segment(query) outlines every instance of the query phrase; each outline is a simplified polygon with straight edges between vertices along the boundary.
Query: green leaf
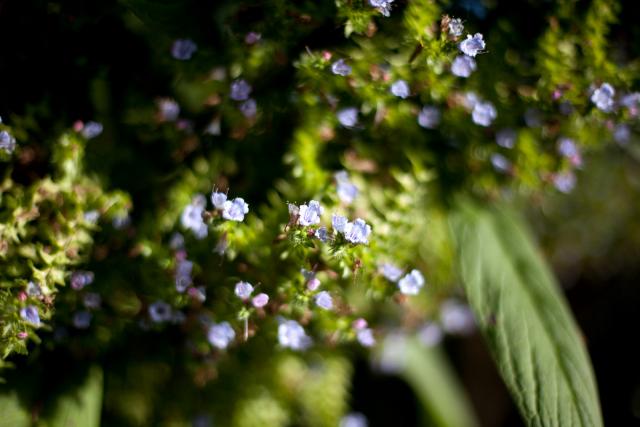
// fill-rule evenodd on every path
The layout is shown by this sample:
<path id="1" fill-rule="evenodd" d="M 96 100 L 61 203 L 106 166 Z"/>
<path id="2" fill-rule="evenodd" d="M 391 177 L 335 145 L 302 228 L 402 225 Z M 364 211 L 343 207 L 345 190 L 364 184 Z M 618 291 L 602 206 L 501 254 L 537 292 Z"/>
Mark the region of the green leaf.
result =
<path id="1" fill-rule="evenodd" d="M 456 240 L 463 284 L 480 328 L 496 361 L 500 372 L 528 425 L 534 426 L 603 426 L 594 378 L 588 357 L 575 322 L 551 272 L 536 249 L 522 219 L 513 211 L 504 207 L 484 208 L 468 202 L 462 202 L 451 220 L 452 231 Z"/>
<path id="2" fill-rule="evenodd" d="M 98 427 L 100 423 L 103 389 L 103 373 L 101 368 L 95 366 L 90 369 L 86 380 L 80 387 L 59 397 L 52 415 L 47 420 L 46 425 L 53 427 Z"/>
<path id="3" fill-rule="evenodd" d="M 428 347 L 421 344 L 414 338 L 406 338 L 400 343 L 392 341 L 384 344 L 396 347 L 401 344 L 403 351 L 398 353 L 399 359 L 394 362 L 398 363 L 399 374 L 412 388 L 420 401 L 429 425 L 437 427 L 473 427 L 478 425 L 470 402 L 465 392 L 447 358 L 439 347 Z"/>
<path id="4" fill-rule="evenodd" d="M 31 424 L 31 418 L 27 410 L 22 407 L 15 392 L 10 394 L 4 394 L 0 395 L 0 427 L 29 427 Z"/>

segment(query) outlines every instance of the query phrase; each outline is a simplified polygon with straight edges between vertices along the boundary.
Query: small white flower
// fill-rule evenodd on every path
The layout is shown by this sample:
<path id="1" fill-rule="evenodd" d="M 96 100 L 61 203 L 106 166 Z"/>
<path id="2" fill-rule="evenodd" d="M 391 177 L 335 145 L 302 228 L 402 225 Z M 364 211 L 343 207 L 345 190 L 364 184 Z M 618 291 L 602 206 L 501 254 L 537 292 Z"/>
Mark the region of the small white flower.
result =
<path id="1" fill-rule="evenodd" d="M 348 65 L 346 64 L 344 59 L 339 59 L 332 64 L 331 69 L 333 74 L 342 76 L 346 76 L 350 74 L 351 74 L 352 68 Z"/>
<path id="2" fill-rule="evenodd" d="M 376 342 L 375 338 L 374 338 L 372 330 L 368 328 L 364 328 L 357 331 L 357 339 L 360 344 L 366 347 L 372 347 Z"/>
<path id="3" fill-rule="evenodd" d="M 331 295 L 326 291 L 320 291 L 315 297 L 315 303 L 320 307 L 326 310 L 331 310 L 333 307 L 333 301 Z"/>
<path id="4" fill-rule="evenodd" d="M 355 127 L 358 121 L 358 109 L 354 107 L 348 107 L 337 112 L 337 116 L 338 120 L 343 127 L 350 128 Z"/>
<path id="5" fill-rule="evenodd" d="M 241 281 L 237 283 L 236 283 L 234 292 L 236 296 L 243 300 L 247 300 L 251 295 L 253 291 L 253 287 L 250 283 L 242 281 Z"/>
<path id="6" fill-rule="evenodd" d="M 489 102 L 477 102 L 473 108 L 472 115 L 472 119 L 475 124 L 486 127 L 490 125 L 497 116 L 496 108 Z"/>
<path id="7" fill-rule="evenodd" d="M 419 270 L 414 269 L 399 280 L 398 285 L 401 292 L 406 295 L 414 295 L 418 294 L 419 290 L 423 287 L 425 282 L 424 278 Z"/>
<path id="8" fill-rule="evenodd" d="M 304 204 L 299 207 L 298 224 L 305 226 L 314 225 L 320 223 L 320 216 L 324 210 L 317 200 L 311 200 L 308 205 Z"/>
<path id="9" fill-rule="evenodd" d="M 247 214 L 249 210 L 248 205 L 243 199 L 238 197 L 230 201 L 228 200 L 224 202 L 222 216 L 224 219 L 241 222 L 244 218 L 245 214 Z"/>
<path id="10" fill-rule="evenodd" d="M 207 336 L 209 342 L 213 346 L 219 349 L 226 349 L 231 342 L 235 339 L 235 332 L 232 328 L 229 323 L 225 321 L 218 324 L 212 324 L 209 328 Z"/>
<path id="11" fill-rule="evenodd" d="M 333 214 L 332 219 L 332 226 L 336 231 L 340 233 L 344 233 L 345 228 L 348 222 L 347 218 L 343 216 L 335 214 Z"/>

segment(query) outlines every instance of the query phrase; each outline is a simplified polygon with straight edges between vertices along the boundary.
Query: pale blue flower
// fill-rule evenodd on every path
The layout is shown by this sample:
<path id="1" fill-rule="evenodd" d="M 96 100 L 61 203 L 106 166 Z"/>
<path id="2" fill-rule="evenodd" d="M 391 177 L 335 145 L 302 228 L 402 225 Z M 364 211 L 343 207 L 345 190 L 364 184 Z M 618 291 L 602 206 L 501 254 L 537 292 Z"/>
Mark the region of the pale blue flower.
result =
<path id="1" fill-rule="evenodd" d="M 399 97 L 403 99 L 407 98 L 410 94 L 410 90 L 409 86 L 406 81 L 402 80 L 398 80 L 392 84 L 390 90 L 393 95 Z"/>
<path id="2" fill-rule="evenodd" d="M 230 96 L 232 100 L 239 101 L 244 101 L 248 99 L 253 88 L 243 79 L 239 79 L 232 82 L 230 88 Z"/>
<path id="3" fill-rule="evenodd" d="M 26 292 L 28 296 L 33 297 L 37 297 L 42 296 L 42 290 L 40 286 L 32 281 L 29 281 L 27 285 Z"/>
<path id="4" fill-rule="evenodd" d="M 543 123 L 543 119 L 542 114 L 540 110 L 536 108 L 529 108 L 525 111 L 524 118 L 525 122 L 528 127 L 532 128 L 536 128 L 541 127 Z"/>
<path id="5" fill-rule="evenodd" d="M 343 216 L 335 214 L 333 214 L 332 219 L 332 226 L 336 231 L 340 233 L 344 233 L 345 228 L 348 222 L 347 218 Z"/>
<path id="6" fill-rule="evenodd" d="M 256 102 L 253 98 L 249 98 L 249 99 L 243 102 L 239 107 L 239 109 L 244 116 L 249 119 L 255 117 L 257 113 L 257 104 Z"/>
<path id="7" fill-rule="evenodd" d="M 157 301 L 148 306 L 148 312 L 150 317 L 152 321 L 157 323 L 169 321 L 171 319 L 172 313 L 171 306 L 163 301 Z"/>
<path id="8" fill-rule="evenodd" d="M 578 147 L 572 139 L 563 137 L 558 140 L 557 144 L 558 152 L 563 156 L 568 158 L 572 158 L 581 155 Z"/>
<path id="9" fill-rule="evenodd" d="M 620 104 L 627 108 L 632 115 L 636 115 L 638 113 L 638 109 L 640 105 L 640 92 L 634 92 L 625 95 L 620 99 Z"/>
<path id="10" fill-rule="evenodd" d="M 419 290 L 423 287 L 425 282 L 423 276 L 420 271 L 415 269 L 408 273 L 398 281 L 398 286 L 401 292 L 406 295 L 414 295 L 418 294 Z"/>
<path id="11" fill-rule="evenodd" d="M 337 112 L 337 117 L 340 124 L 347 128 L 351 128 L 355 127 L 358 121 L 358 109 L 354 107 L 348 107 Z"/>
<path id="12" fill-rule="evenodd" d="M 352 73 L 352 68 L 347 64 L 346 64 L 344 59 L 339 59 L 332 64 L 331 69 L 333 74 L 342 76 L 346 76 Z"/>
<path id="13" fill-rule="evenodd" d="M 343 417 L 340 421 L 339 427 L 368 427 L 368 423 L 367 419 L 363 414 L 356 412 L 351 412 Z"/>
<path id="14" fill-rule="evenodd" d="M 504 148 L 512 149 L 515 145 L 517 134 L 513 129 L 507 128 L 508 129 L 503 129 L 496 133 L 496 143 L 500 146 Z"/>
<path id="15" fill-rule="evenodd" d="M 438 325 L 434 323 L 428 323 L 419 329 L 417 334 L 418 340 L 424 345 L 428 347 L 432 347 L 438 345 L 442 341 L 443 335 L 442 329 Z"/>
<path id="16" fill-rule="evenodd" d="M 324 210 L 317 200 L 311 200 L 308 205 L 304 204 L 299 207 L 298 224 L 304 226 L 314 225 L 320 223 L 320 216 Z"/>
<path id="17" fill-rule="evenodd" d="M 91 284 L 94 280 L 94 273 L 89 271 L 77 271 L 71 274 L 70 285 L 72 289 L 77 290 L 81 290 L 86 286 Z"/>
<path id="18" fill-rule="evenodd" d="M 335 179 L 337 184 L 337 194 L 339 198 L 343 203 L 347 204 L 351 204 L 357 196 L 359 192 L 357 187 L 350 181 L 348 175 L 346 171 L 341 171 L 334 174 Z"/>
<path id="19" fill-rule="evenodd" d="M 314 277 L 313 277 L 309 279 L 307 283 L 307 289 L 309 289 L 311 291 L 315 291 L 320 287 L 321 283 L 321 282 L 318 278 Z"/>
<path id="20" fill-rule="evenodd" d="M 333 307 L 333 301 L 331 295 L 326 291 L 320 291 L 315 297 L 315 303 L 320 307 L 326 310 L 331 310 Z"/>
<path id="21" fill-rule="evenodd" d="M 37 307 L 33 306 L 34 305 L 30 305 L 25 307 L 20 310 L 20 315 L 23 319 L 31 324 L 36 327 L 40 326 L 41 321 L 39 315 Z"/>
<path id="22" fill-rule="evenodd" d="M 314 234 L 316 238 L 318 238 L 321 242 L 325 243 L 328 241 L 329 237 L 328 232 L 326 227 L 322 226 L 316 230 Z"/>
<path id="23" fill-rule="evenodd" d="M 5 130 L 1 130 L 0 133 L 0 150 L 4 150 L 7 154 L 11 154 L 15 150 L 16 142 L 15 138 Z"/>
<path id="24" fill-rule="evenodd" d="M 163 98 L 158 101 L 158 107 L 160 120 L 170 122 L 175 121 L 178 117 L 180 113 L 180 107 L 176 101 L 167 98 Z"/>
<path id="25" fill-rule="evenodd" d="M 440 317 L 443 330 L 450 334 L 454 334 L 467 335 L 475 330 L 475 321 L 471 311 L 467 305 L 454 300 L 448 300 L 442 303 Z"/>
<path id="26" fill-rule="evenodd" d="M 595 89 L 591 97 L 591 101 L 595 104 L 597 108 L 605 112 L 609 112 L 613 110 L 614 104 L 615 89 L 608 83 L 603 83 L 599 88 Z"/>
<path id="27" fill-rule="evenodd" d="M 218 324 L 212 324 L 209 328 L 207 335 L 208 340 L 212 346 L 222 350 L 227 348 L 231 342 L 235 339 L 235 332 L 232 328 L 229 323 L 225 321 Z"/>
<path id="28" fill-rule="evenodd" d="M 93 210 L 85 212 L 83 216 L 84 220 L 91 224 L 93 224 L 97 223 L 97 222 L 100 217 L 100 212 L 97 210 Z"/>
<path id="29" fill-rule="evenodd" d="M 464 26 L 461 19 L 459 18 L 454 18 L 449 21 L 448 26 L 449 34 L 454 37 L 458 37 L 462 35 L 464 28 Z"/>
<path id="30" fill-rule="evenodd" d="M 174 58 L 178 60 L 189 60 L 197 50 L 197 46 L 192 40 L 188 39 L 176 39 L 172 45 L 171 53 Z"/>
<path id="31" fill-rule="evenodd" d="M 193 262 L 186 260 L 179 260 L 176 267 L 175 276 L 175 282 L 176 290 L 181 293 L 185 291 L 192 283 L 192 277 L 191 277 L 193 266 Z"/>
<path id="32" fill-rule="evenodd" d="M 247 282 L 241 281 L 237 283 L 236 283 L 234 291 L 235 295 L 239 298 L 243 300 L 245 300 L 249 299 L 254 289 L 252 285 Z"/>
<path id="33" fill-rule="evenodd" d="M 459 45 L 459 49 L 466 55 L 473 57 L 482 52 L 485 48 L 485 43 L 483 39 L 483 35 L 479 33 L 474 34 L 476 35 L 467 35 L 467 39 L 463 40 Z"/>
<path id="34" fill-rule="evenodd" d="M 85 329 L 89 328 L 92 318 L 92 314 L 87 311 L 80 311 L 75 313 L 73 317 L 72 322 L 75 328 L 80 329 Z"/>
<path id="35" fill-rule="evenodd" d="M 103 125 L 100 123 L 94 121 L 90 121 L 83 126 L 81 133 L 84 138 L 89 139 L 95 138 L 101 134 L 103 130 Z"/>
<path id="36" fill-rule="evenodd" d="M 511 168 L 511 162 L 507 158 L 502 155 L 498 153 L 491 154 L 490 160 L 493 166 L 497 171 L 502 172 L 508 172 Z"/>
<path id="37" fill-rule="evenodd" d="M 437 127 L 440 122 L 441 114 L 438 108 L 431 106 L 424 106 L 418 115 L 418 124 L 422 127 L 428 129 L 433 129 Z"/>
<path id="38" fill-rule="evenodd" d="M 574 173 L 570 171 L 562 173 L 556 174 L 553 179 L 554 186 L 562 193 L 569 193 L 575 188 L 576 182 L 576 177 Z"/>
<path id="39" fill-rule="evenodd" d="M 283 320 L 278 327 L 278 339 L 281 346 L 285 348 L 289 348 L 293 350 L 303 350 L 307 348 L 311 345 L 311 339 L 306 334 L 302 326 L 297 322 L 293 320 Z"/>
<path id="40" fill-rule="evenodd" d="M 383 16 L 388 17 L 390 16 L 391 4 L 395 0 L 369 0 L 370 5 L 376 8 Z"/>
<path id="41" fill-rule="evenodd" d="M 251 45 L 255 44 L 261 40 L 261 34 L 253 31 L 251 31 L 245 35 L 245 39 L 244 39 L 246 44 Z"/>
<path id="42" fill-rule="evenodd" d="M 473 108 L 472 115 L 472 119 L 475 124 L 486 127 L 490 125 L 497 116 L 496 108 L 489 102 L 477 102 Z"/>
<path id="43" fill-rule="evenodd" d="M 265 306 L 269 301 L 269 296 L 265 293 L 261 293 L 257 295 L 252 299 L 252 305 L 257 308 L 261 308 Z"/>
<path id="44" fill-rule="evenodd" d="M 202 239 L 208 235 L 208 228 L 202 217 L 206 204 L 206 199 L 203 195 L 199 194 L 193 198 L 192 203 L 185 207 L 181 215 L 181 223 L 184 228 L 191 230 L 197 239 Z"/>
<path id="45" fill-rule="evenodd" d="M 228 200 L 224 202 L 222 216 L 224 219 L 241 222 L 244 218 L 245 214 L 247 214 L 249 210 L 248 205 L 242 198 L 236 198 L 231 201 Z"/>
<path id="46" fill-rule="evenodd" d="M 453 60 L 451 67 L 451 72 L 456 76 L 460 77 L 467 78 L 475 71 L 477 67 L 475 59 L 469 56 L 463 55 L 459 55 Z"/>
<path id="47" fill-rule="evenodd" d="M 393 282 L 397 282 L 400 278 L 402 276 L 403 270 L 398 267 L 394 264 L 387 262 L 379 265 L 379 270 L 382 275 L 389 280 Z"/>
<path id="48" fill-rule="evenodd" d="M 364 328 L 357 331 L 356 336 L 359 343 L 365 347 L 371 347 L 375 345 L 376 341 L 372 330 L 368 328 Z"/>
<path id="49" fill-rule="evenodd" d="M 216 209 L 222 210 L 224 208 L 224 204 L 227 200 L 227 196 L 225 193 L 213 191 L 211 196 L 211 200 L 213 205 Z"/>
<path id="50" fill-rule="evenodd" d="M 184 248 L 184 237 L 181 233 L 177 232 L 173 233 L 169 242 L 169 247 L 174 250 L 178 250 Z"/>
<path id="51" fill-rule="evenodd" d="M 614 127 L 613 136 L 614 140 L 619 144 L 624 146 L 630 142 L 631 138 L 631 128 L 626 124 L 619 124 Z"/>
<path id="52" fill-rule="evenodd" d="M 349 222 L 345 225 L 344 230 L 344 235 L 346 240 L 352 243 L 357 244 L 361 243 L 364 244 L 368 244 L 368 237 L 371 232 L 371 228 L 363 219 L 357 218 L 353 223 Z"/>

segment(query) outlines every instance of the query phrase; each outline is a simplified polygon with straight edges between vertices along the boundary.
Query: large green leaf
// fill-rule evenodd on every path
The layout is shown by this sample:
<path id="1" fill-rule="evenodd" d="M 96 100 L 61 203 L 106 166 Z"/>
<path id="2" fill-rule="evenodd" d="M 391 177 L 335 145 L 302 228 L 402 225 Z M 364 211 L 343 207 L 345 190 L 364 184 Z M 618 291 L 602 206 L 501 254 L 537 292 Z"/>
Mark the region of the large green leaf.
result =
<path id="1" fill-rule="evenodd" d="M 103 385 L 103 373 L 101 368 L 94 366 L 90 370 L 84 383 L 79 387 L 57 398 L 55 407 L 53 412 L 43 425 L 54 427 L 98 427 L 100 423 L 102 405 Z"/>
<path id="2" fill-rule="evenodd" d="M 603 426 L 595 382 L 588 357 L 577 327 L 553 276 L 535 247 L 522 219 L 509 208 L 483 207 L 467 202 L 461 204 L 451 221 L 453 234 L 456 240 L 463 284 L 480 328 L 497 363 L 500 373 L 511 392 L 527 424 L 531 426 Z"/>

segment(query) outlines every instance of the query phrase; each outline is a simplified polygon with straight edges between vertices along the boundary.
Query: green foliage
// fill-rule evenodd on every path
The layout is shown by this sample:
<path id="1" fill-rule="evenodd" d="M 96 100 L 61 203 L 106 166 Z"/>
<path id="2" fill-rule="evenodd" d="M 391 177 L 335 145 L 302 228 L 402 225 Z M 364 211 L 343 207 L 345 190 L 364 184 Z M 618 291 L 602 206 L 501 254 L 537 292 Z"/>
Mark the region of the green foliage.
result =
<path id="1" fill-rule="evenodd" d="M 506 383 L 513 395 L 528 425 L 535 426 L 562 425 L 603 426 L 595 383 L 589 360 L 575 323 L 552 275 L 538 254 L 520 219 L 511 210 L 504 208 L 486 208 L 464 201 L 452 221 L 452 229 L 456 238 L 461 266 L 461 278 L 466 290 L 469 302 Z"/>

